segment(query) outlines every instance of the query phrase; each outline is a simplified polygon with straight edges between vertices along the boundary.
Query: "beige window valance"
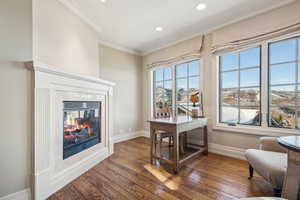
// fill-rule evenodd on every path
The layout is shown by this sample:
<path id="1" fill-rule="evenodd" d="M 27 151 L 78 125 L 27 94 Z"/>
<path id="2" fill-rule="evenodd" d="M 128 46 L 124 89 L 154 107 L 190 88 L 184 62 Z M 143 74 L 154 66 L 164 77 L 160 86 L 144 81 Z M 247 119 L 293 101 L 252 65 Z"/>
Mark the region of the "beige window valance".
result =
<path id="1" fill-rule="evenodd" d="M 197 49 L 186 51 L 186 53 L 183 53 L 167 59 L 164 59 L 152 62 L 148 64 L 147 65 L 147 69 L 149 69 L 161 66 L 167 66 L 181 62 L 181 61 L 195 59 L 200 58 L 202 52 L 204 39 L 204 36 L 201 36 L 200 40 L 200 44 L 196 45 L 198 46 Z M 172 48 L 176 48 L 179 49 L 181 48 L 180 45 L 176 47 L 172 47 L 169 49 L 164 50 L 166 51 L 172 51 Z M 159 51 L 158 54 L 160 53 Z"/>
<path id="2" fill-rule="evenodd" d="M 223 44 L 216 45 L 212 46 L 211 51 L 213 54 L 231 51 L 237 50 L 263 41 L 268 40 L 285 35 L 292 34 L 300 33 L 300 22 L 299 22 L 292 25 L 278 29 L 277 29 L 273 31 L 258 35 L 255 36 L 242 39 L 233 41 Z"/>

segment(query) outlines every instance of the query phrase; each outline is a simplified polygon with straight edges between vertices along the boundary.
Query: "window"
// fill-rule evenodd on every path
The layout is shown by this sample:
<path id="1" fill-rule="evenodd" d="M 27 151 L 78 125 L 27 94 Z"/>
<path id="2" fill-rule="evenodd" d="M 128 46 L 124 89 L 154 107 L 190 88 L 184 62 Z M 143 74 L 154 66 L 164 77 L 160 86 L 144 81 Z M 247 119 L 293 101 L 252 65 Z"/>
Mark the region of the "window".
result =
<path id="1" fill-rule="evenodd" d="M 157 116 L 155 117 L 168 115 L 172 113 L 172 95 L 173 91 L 172 84 L 172 68 L 170 67 L 166 67 L 168 68 L 161 69 L 154 71 L 154 106 L 155 114 L 153 115 Z"/>
<path id="2" fill-rule="evenodd" d="M 194 104 L 191 101 L 191 95 L 196 94 L 200 95 L 199 94 L 200 78 L 199 65 L 199 61 L 195 61 L 191 62 L 182 64 L 176 66 L 176 106 L 177 114 L 180 115 L 184 115 L 191 114 L 191 109 L 192 111 L 193 107 L 199 108 L 199 101 Z"/>
<path id="3" fill-rule="evenodd" d="M 220 100 L 219 107 L 219 122 L 226 123 L 233 125 L 237 124 L 256 125 L 260 125 L 260 85 L 261 87 L 260 75 L 261 61 L 260 56 L 261 48 L 257 47 L 241 51 L 220 56 L 219 63 L 220 78 L 219 85 L 220 88 L 219 93 Z"/>
<path id="4" fill-rule="evenodd" d="M 300 128 L 300 114 L 299 110 L 300 106 L 299 97 L 300 75 L 299 71 L 300 63 L 300 37 L 272 43 L 269 44 L 269 112 L 269 116 L 268 123 L 270 127 L 285 128 Z"/>
<path id="5" fill-rule="evenodd" d="M 253 125 L 262 127 L 300 129 L 300 35 L 282 40 L 274 40 L 271 42 L 266 41 L 261 43 L 259 47 L 251 48 L 241 51 L 228 53 L 219 56 L 219 107 L 218 112 L 219 118 L 218 122 L 230 125 Z"/>
<path id="6" fill-rule="evenodd" d="M 192 103 L 190 99 L 192 95 L 198 95 L 198 100 L 200 95 L 200 62 L 201 61 L 197 60 L 192 61 L 172 66 L 159 69 L 153 71 L 153 80 L 154 92 L 153 90 L 154 117 L 160 117 L 169 116 L 173 114 L 180 115 L 191 115 L 192 109 L 199 109 L 199 102 Z"/>

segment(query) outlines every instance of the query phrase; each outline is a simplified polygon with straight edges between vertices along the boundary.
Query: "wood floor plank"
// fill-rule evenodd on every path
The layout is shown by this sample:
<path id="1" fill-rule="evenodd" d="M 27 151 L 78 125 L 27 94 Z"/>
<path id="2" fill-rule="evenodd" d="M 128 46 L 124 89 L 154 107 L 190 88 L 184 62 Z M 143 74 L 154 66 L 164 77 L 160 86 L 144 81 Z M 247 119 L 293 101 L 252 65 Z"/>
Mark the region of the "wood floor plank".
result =
<path id="1" fill-rule="evenodd" d="M 100 200 L 104 199 L 117 200 L 144 200 L 142 199 L 165 200 L 198 200 L 230 200 L 244 197 L 265 196 L 272 196 L 272 187 L 256 174 L 253 180 L 248 180 L 248 166 L 246 161 L 239 160 L 215 154 L 210 154 L 207 156 L 202 156 L 183 167 L 177 175 L 171 174 L 163 167 L 159 165 L 156 166 L 149 163 L 150 139 L 141 137 L 115 144 L 115 154 L 103 161 L 87 172 L 51 196 L 48 200 Z"/>
<path id="2" fill-rule="evenodd" d="M 61 190 L 60 190 L 54 195 L 52 196 L 54 196 L 59 200 L 85 200 L 84 196 L 73 186 L 75 185 L 69 184 L 68 185 Z"/>
<path id="3" fill-rule="evenodd" d="M 97 172 L 103 176 L 104 176 L 116 184 L 120 186 L 128 192 L 136 197 L 136 199 L 142 199 L 140 200 L 147 199 L 151 199 L 155 200 L 162 199 L 160 198 L 154 194 L 144 189 L 140 186 L 131 181 L 123 176 L 117 173 L 110 169 L 102 170 L 102 165 L 99 165 L 94 168 Z"/>
<path id="4" fill-rule="evenodd" d="M 72 182 L 72 183 L 76 188 L 84 197 L 85 199 L 90 200 L 109 200 L 110 198 L 106 196 L 105 195 L 105 194 L 99 191 L 98 188 L 94 187 L 91 183 L 90 184 L 86 178 L 85 173 L 84 175 L 79 177 L 79 178 Z"/>

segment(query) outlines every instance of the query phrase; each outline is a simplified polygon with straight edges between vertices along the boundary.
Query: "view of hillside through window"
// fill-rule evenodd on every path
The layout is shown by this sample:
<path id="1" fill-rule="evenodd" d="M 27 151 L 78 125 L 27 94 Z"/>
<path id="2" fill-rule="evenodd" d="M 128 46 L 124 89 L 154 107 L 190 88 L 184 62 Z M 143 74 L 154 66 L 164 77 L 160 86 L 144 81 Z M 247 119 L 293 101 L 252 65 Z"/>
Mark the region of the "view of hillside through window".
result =
<path id="1" fill-rule="evenodd" d="M 300 111 L 299 93 L 300 75 L 300 37 L 278 42 L 272 43 L 269 46 L 269 100 L 270 98 L 269 107 L 270 116 L 269 119 L 269 126 L 275 127 L 288 128 L 300 128 Z"/>
<path id="2" fill-rule="evenodd" d="M 172 91 L 173 93 L 172 84 L 172 69 L 171 67 L 168 67 L 154 71 L 154 102 L 155 116 L 158 117 L 166 117 L 171 115 L 172 113 Z"/>
<path id="3" fill-rule="evenodd" d="M 153 72 L 154 78 L 154 117 L 167 117 L 173 114 L 180 115 L 191 115 L 193 109 L 199 109 L 199 102 L 191 103 L 191 95 L 197 95 L 199 98 L 200 78 L 200 60 L 196 60 L 190 62 L 184 63 L 174 66 L 158 69 Z"/>
<path id="4" fill-rule="evenodd" d="M 260 125 L 260 68 L 261 64 L 260 59 L 260 47 L 258 47 L 235 53 L 227 54 L 220 57 L 220 122 L 234 124 Z"/>
<path id="5" fill-rule="evenodd" d="M 239 124 L 260 126 L 260 125 L 279 128 L 300 128 L 300 45 L 300 36 L 275 42 L 262 44 L 267 51 L 261 54 L 261 47 L 252 48 L 237 52 L 225 54 L 219 57 L 219 122 L 232 125 Z M 261 99 L 261 88 L 265 88 L 265 92 L 264 96 L 269 98 Z M 264 110 L 265 122 L 261 117 L 261 109 Z M 266 58 L 268 62 L 261 63 L 261 57 Z M 262 100 L 264 106 L 265 107 L 261 107 Z M 260 83 L 264 80 L 263 85 Z"/>

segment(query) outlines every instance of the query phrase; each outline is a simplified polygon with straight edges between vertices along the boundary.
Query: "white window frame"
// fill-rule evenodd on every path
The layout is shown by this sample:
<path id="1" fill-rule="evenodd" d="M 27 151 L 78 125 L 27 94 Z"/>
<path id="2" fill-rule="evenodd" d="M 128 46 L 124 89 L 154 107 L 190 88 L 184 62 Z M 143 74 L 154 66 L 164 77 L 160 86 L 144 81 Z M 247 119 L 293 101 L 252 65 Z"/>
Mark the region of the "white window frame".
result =
<path id="1" fill-rule="evenodd" d="M 220 57 L 225 54 L 220 54 L 216 55 L 216 64 L 215 75 L 216 73 L 215 86 L 216 102 L 213 123 L 213 130 L 218 131 L 222 131 L 229 132 L 246 134 L 264 136 L 284 136 L 288 134 L 300 135 L 300 129 L 292 129 L 269 127 L 268 124 L 269 90 L 269 84 L 268 75 L 269 71 L 268 58 L 269 44 L 272 43 L 277 42 L 295 37 L 299 37 L 300 33 L 295 34 L 290 34 L 261 42 L 250 45 L 245 48 L 242 48 L 238 50 L 226 53 L 233 53 L 261 46 L 261 126 L 252 126 L 246 125 L 236 124 L 236 126 L 230 126 L 227 124 L 219 122 L 219 109 L 220 101 L 219 103 L 220 96 L 220 92 L 219 83 L 220 79 L 219 74 L 220 65 L 219 61 Z"/>
<path id="2" fill-rule="evenodd" d="M 176 115 L 177 115 L 176 104 L 176 66 L 179 65 L 186 63 L 188 63 L 194 61 L 199 61 L 199 92 L 202 93 L 203 93 L 203 67 L 203 62 L 202 58 L 197 58 L 193 59 L 189 59 L 174 63 L 170 65 L 165 66 L 161 66 L 155 67 L 150 70 L 150 88 L 149 86 L 150 92 L 150 116 L 148 117 L 153 118 L 154 116 L 154 71 L 155 71 L 159 69 L 163 69 L 166 68 L 171 67 L 172 71 L 172 112 Z"/>
<path id="3" fill-rule="evenodd" d="M 233 88 L 239 90 L 245 88 L 254 88 L 258 87 L 260 92 L 260 105 L 256 107 L 259 107 L 260 115 L 262 110 L 261 105 L 261 87 L 262 83 L 261 82 L 262 72 L 261 67 L 262 69 L 262 60 L 261 62 L 262 49 L 261 45 L 257 45 L 257 46 L 252 47 L 241 50 L 233 51 L 235 52 L 230 52 L 229 54 L 235 53 L 239 53 L 243 51 L 244 50 L 249 50 L 255 48 L 259 48 L 260 50 L 260 55 L 259 53 L 260 59 L 259 57 L 260 63 L 260 65 L 256 66 L 252 66 L 244 68 L 241 68 L 240 63 L 240 55 L 238 55 L 238 65 L 239 65 L 237 69 L 222 71 L 220 71 L 220 59 L 218 59 L 218 92 L 218 100 L 220 101 L 221 94 L 220 81 L 221 77 L 219 75 L 222 75 L 220 74 L 229 72 L 233 71 L 236 72 L 237 70 L 238 74 L 239 72 L 238 79 L 239 84 L 237 88 Z M 259 70 L 259 80 L 260 84 L 259 86 L 241 87 L 240 84 L 240 72 L 244 70 L 252 69 L 256 69 L 258 68 Z M 221 115 L 220 107 L 221 107 L 220 103 L 219 101 L 218 108 L 219 109 L 218 116 L 218 121 L 220 121 Z M 238 102 L 238 105 L 232 106 L 239 109 L 238 112 L 240 112 L 240 110 L 242 106 L 241 107 L 240 102 Z M 262 119 L 260 119 L 260 125 L 247 125 L 253 127 L 251 126 L 261 127 L 262 121 Z M 245 124 L 238 123 L 234 123 L 234 126 L 239 125 L 245 126 Z M 222 56 L 228 54 L 226 53 L 218 56 L 219 58 Z M 218 123 L 227 124 L 232 124 L 230 123 L 220 122 Z M 240 113 L 238 115 L 239 121 L 240 119 Z"/>

